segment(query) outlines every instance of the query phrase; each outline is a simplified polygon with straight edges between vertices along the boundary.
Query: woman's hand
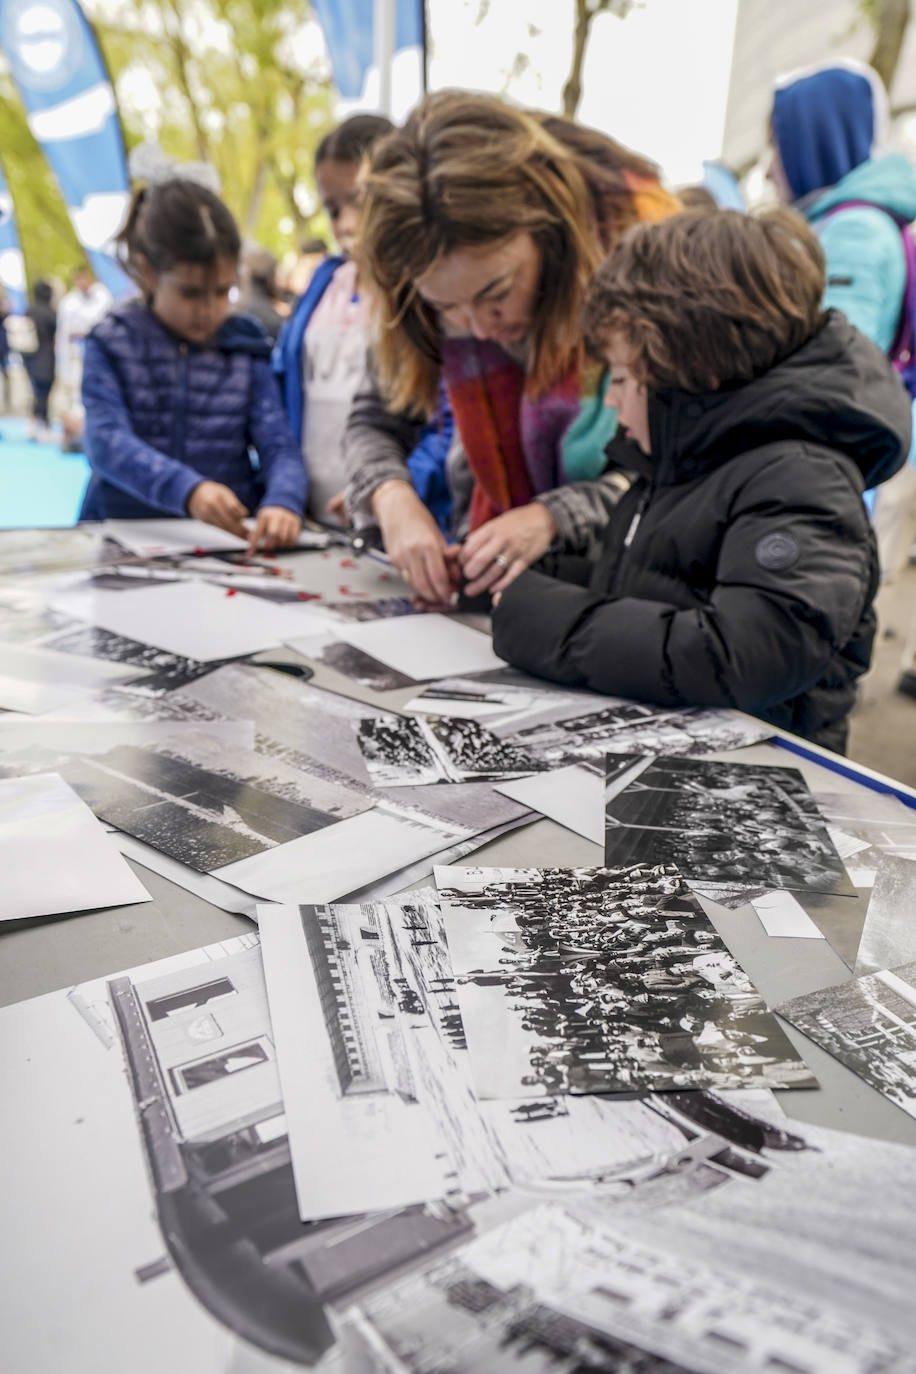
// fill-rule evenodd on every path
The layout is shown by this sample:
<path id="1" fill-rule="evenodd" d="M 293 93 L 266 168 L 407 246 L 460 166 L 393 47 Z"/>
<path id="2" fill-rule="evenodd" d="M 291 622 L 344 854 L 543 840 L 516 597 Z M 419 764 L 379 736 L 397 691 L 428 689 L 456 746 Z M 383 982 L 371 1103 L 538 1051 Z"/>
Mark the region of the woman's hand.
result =
<path id="1" fill-rule="evenodd" d="M 488 590 L 492 593 L 500 593 L 547 550 L 558 534 L 554 518 L 545 504 L 535 501 L 495 517 L 469 535 L 460 552 L 460 565 L 466 581 L 464 591 L 469 598 Z"/>
<path id="2" fill-rule="evenodd" d="M 186 503 L 189 516 L 204 523 L 214 525 L 245 540 L 249 539 L 249 532 L 242 522 L 250 512 L 229 487 L 219 482 L 203 480 L 193 489 Z"/>
<path id="3" fill-rule="evenodd" d="M 431 606 L 446 606 L 451 604 L 457 590 L 456 577 L 455 549 L 448 545 L 430 512 L 418 497 L 410 484 L 399 480 L 391 480 L 382 483 L 372 496 L 372 507 L 380 528 L 386 553 L 401 576 L 423 602 Z"/>
<path id="4" fill-rule="evenodd" d="M 262 506 L 258 511 L 255 524 L 248 537 L 248 554 L 254 554 L 259 547 L 266 551 L 291 547 L 296 544 L 302 527 L 302 519 L 284 507 L 274 506 Z"/>

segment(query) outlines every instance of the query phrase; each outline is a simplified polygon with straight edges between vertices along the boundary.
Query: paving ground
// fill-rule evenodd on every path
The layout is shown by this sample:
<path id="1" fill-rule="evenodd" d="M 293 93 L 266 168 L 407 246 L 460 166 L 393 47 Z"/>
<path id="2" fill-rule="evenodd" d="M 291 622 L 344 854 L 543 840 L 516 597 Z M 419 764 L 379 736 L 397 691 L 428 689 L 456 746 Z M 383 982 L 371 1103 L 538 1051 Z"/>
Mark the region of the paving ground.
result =
<path id="1" fill-rule="evenodd" d="M 895 583 L 882 589 L 878 603 L 880 625 L 872 669 L 860 688 L 859 702 L 852 716 L 848 754 L 851 758 L 916 788 L 916 699 L 896 692 L 895 687 L 900 675 L 900 665 L 908 619 L 916 605 L 916 564 L 910 564 Z"/>

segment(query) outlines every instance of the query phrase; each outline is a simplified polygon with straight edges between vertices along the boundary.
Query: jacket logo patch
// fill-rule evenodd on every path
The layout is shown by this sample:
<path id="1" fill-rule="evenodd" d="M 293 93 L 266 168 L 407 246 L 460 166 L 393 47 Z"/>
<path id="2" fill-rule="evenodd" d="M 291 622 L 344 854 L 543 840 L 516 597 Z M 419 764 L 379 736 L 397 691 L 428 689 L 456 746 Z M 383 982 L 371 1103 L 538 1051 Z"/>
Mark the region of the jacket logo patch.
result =
<path id="1" fill-rule="evenodd" d="M 789 568 L 797 561 L 800 551 L 799 543 L 792 534 L 780 533 L 772 533 L 762 537 L 755 546 L 755 559 L 762 568 L 771 571 L 781 571 Z"/>

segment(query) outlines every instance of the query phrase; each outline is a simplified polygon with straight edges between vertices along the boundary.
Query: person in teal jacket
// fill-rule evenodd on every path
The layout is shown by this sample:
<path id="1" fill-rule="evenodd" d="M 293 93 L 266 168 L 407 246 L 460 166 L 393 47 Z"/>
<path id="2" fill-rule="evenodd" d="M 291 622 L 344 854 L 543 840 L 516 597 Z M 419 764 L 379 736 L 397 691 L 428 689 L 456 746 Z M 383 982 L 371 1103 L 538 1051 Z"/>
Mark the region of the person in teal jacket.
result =
<path id="1" fill-rule="evenodd" d="M 879 154 L 888 123 L 888 95 L 875 70 L 862 64 L 842 59 L 797 72 L 776 82 L 769 123 L 773 154 L 768 174 L 782 200 L 793 205 L 816 229 L 827 261 L 827 282 L 823 306 L 837 308 L 887 354 L 893 348 L 900 325 L 907 283 L 907 262 L 900 226 L 916 219 L 916 172 L 902 153 Z M 872 508 L 883 574 L 888 581 L 898 573 L 913 541 L 916 493 L 916 443 L 907 466 L 882 489 Z M 916 624 L 911 625 L 899 689 L 916 697 Z"/>

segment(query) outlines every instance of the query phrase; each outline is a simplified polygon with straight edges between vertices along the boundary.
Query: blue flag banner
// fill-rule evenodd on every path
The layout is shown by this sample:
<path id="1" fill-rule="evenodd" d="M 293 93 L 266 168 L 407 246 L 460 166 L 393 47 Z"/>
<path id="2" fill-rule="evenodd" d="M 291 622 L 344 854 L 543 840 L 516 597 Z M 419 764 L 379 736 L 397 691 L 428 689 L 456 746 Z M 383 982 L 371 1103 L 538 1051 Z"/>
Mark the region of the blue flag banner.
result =
<path id="1" fill-rule="evenodd" d="M 8 59 L 32 131 L 56 177 L 79 240 L 97 277 L 118 297 L 135 289 L 113 255 L 112 240 L 124 221 L 129 200 L 129 184 L 123 140 L 112 86 L 95 37 L 76 0 L 0 0 L 0 46 Z"/>
<path id="2" fill-rule="evenodd" d="M 0 165 L 0 282 L 11 314 L 23 314 L 27 306 L 25 270 L 16 224 L 12 199 Z"/>
<path id="3" fill-rule="evenodd" d="M 397 119 L 403 117 L 422 95 L 425 88 L 425 24 L 423 0 L 312 0 L 312 8 L 322 28 L 330 57 L 335 84 L 345 103 L 361 109 L 380 108 Z M 388 71 L 379 72 L 380 60 L 387 65 Z M 380 32 L 386 24 L 390 25 L 390 35 Z"/>

